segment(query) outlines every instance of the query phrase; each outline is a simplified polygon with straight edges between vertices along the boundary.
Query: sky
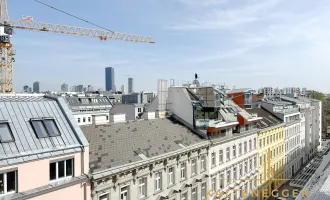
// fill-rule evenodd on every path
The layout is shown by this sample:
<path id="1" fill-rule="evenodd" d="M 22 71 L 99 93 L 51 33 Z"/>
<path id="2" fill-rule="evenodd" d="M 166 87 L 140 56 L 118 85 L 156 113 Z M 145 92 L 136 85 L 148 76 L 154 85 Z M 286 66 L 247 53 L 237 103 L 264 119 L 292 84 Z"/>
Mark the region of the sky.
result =
<path id="1" fill-rule="evenodd" d="M 157 79 L 174 80 L 177 85 L 193 80 L 195 72 L 200 78 L 200 82 L 224 83 L 230 87 L 248 87 L 256 89 L 264 86 L 281 87 L 303 87 L 330 93 L 330 55 L 330 0 L 324 0 L 193 0 L 146 0 L 142 1 L 124 0 L 99 0 L 95 1 L 79 0 L 41 0 L 41 1 L 114 31 L 151 36 L 156 43 L 151 44 L 116 41 L 101 42 L 97 38 L 22 30 L 16 29 L 11 41 L 16 52 L 14 67 L 14 91 L 22 91 L 23 85 L 31 85 L 35 81 L 40 81 L 41 90 L 59 90 L 62 83 L 73 85 L 92 85 L 96 88 L 105 88 L 104 67 L 111 66 L 115 68 L 115 84 L 118 90 L 122 84 L 127 85 L 128 75 L 134 78 L 134 90 L 157 90 Z M 32 16 L 35 21 L 78 26 L 89 28 L 98 28 L 37 3 L 32 0 L 10 0 L 8 4 L 11 22 L 25 16 Z"/>

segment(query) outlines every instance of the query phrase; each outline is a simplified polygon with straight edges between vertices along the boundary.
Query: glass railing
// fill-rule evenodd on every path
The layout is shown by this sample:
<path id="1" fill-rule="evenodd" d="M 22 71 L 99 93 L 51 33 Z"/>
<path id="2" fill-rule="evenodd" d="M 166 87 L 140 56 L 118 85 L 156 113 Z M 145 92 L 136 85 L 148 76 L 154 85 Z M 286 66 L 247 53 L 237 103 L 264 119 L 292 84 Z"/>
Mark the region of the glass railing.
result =
<path id="1" fill-rule="evenodd" d="M 205 129 L 214 124 L 218 122 L 221 122 L 221 120 L 209 119 L 195 119 L 195 122 L 196 128 L 203 128 Z"/>

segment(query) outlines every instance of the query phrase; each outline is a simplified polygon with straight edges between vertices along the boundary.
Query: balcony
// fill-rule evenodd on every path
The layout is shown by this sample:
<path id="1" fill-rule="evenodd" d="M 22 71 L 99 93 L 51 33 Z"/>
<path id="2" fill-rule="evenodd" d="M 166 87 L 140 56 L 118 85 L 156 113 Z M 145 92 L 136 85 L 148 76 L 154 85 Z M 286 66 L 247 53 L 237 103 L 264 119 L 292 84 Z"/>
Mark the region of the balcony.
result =
<path id="1" fill-rule="evenodd" d="M 220 120 L 210 119 L 195 119 L 195 122 L 196 128 L 201 129 L 206 129 L 210 126 L 218 122 L 222 122 Z"/>

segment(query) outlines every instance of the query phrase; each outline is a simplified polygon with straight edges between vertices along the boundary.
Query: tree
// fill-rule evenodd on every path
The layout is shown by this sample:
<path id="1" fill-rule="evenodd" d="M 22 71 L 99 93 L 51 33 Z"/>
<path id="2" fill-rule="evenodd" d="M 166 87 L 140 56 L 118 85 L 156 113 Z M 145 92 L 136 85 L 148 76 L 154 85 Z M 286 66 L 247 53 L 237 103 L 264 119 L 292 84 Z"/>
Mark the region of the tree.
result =
<path id="1" fill-rule="evenodd" d="M 320 92 L 316 91 L 311 91 L 308 95 L 309 98 L 315 99 L 321 101 L 323 102 L 321 103 L 324 103 L 326 99 L 324 94 Z"/>

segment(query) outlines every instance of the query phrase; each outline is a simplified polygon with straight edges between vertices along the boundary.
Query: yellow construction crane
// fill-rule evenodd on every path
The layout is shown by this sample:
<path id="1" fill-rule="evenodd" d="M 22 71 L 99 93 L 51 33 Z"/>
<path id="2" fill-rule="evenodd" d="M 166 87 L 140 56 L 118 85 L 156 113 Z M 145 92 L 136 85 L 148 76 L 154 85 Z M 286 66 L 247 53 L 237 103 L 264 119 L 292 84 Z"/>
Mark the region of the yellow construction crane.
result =
<path id="1" fill-rule="evenodd" d="M 11 22 L 9 19 L 8 11 L 7 0 L 0 0 L 0 15 L 1 19 L 0 26 L 0 51 L 1 56 L 0 67 L 0 93 L 13 93 L 13 65 L 15 52 L 13 50 L 12 45 L 10 41 L 13 33 L 13 28 L 49 32 L 66 34 L 75 35 L 92 37 L 96 37 L 102 40 L 118 40 L 134 42 L 149 43 L 155 43 L 150 36 L 145 36 L 134 34 L 123 33 L 111 31 L 86 28 L 57 24 L 53 24 L 38 22 L 34 21 L 32 17 L 28 16 L 24 16 L 19 20 Z"/>

